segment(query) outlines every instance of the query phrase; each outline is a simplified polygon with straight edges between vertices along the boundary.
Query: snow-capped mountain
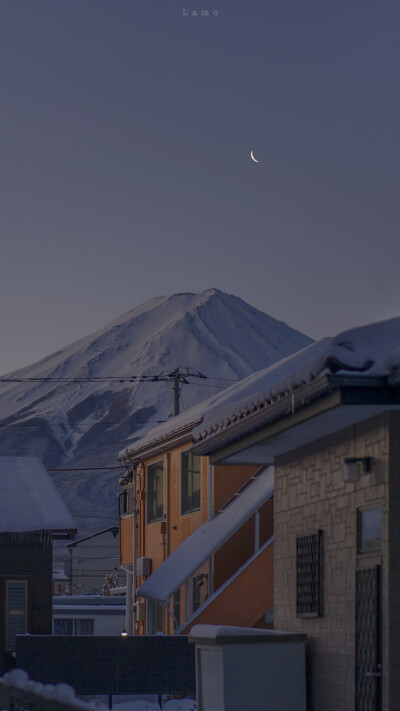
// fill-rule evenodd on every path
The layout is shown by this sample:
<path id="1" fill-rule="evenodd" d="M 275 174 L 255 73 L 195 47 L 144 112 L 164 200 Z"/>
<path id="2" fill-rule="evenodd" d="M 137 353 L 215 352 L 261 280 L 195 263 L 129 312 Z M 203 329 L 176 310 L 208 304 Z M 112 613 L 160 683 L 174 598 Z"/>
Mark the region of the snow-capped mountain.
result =
<path id="1" fill-rule="evenodd" d="M 154 424 L 171 416 L 173 411 L 173 397 L 171 382 L 150 380 L 141 382 L 132 378 L 172 373 L 177 368 L 200 372 L 207 378 L 189 377 L 181 392 L 181 409 L 186 409 L 232 383 L 308 345 L 310 338 L 250 306 L 240 298 L 213 289 L 197 294 L 188 293 L 154 298 L 117 319 L 104 328 L 27 367 L 5 376 L 12 382 L 0 383 L 0 455 L 33 455 L 39 457 L 48 469 L 66 468 L 63 472 L 53 473 L 54 479 L 79 526 L 79 534 L 116 524 L 119 471 L 83 468 L 117 466 L 116 456 L 123 447 Z M 67 471 L 80 467 L 82 471 Z"/>

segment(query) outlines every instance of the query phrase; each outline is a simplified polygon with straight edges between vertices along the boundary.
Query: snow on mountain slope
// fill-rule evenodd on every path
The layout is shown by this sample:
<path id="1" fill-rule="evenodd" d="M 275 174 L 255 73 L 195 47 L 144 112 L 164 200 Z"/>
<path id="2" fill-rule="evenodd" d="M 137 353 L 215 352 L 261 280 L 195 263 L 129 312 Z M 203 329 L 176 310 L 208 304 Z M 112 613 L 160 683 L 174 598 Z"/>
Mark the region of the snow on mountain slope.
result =
<path id="1" fill-rule="evenodd" d="M 189 378 L 181 393 L 181 407 L 188 408 L 230 384 L 308 345 L 312 341 L 308 337 L 250 306 L 239 298 L 211 288 L 199 294 L 188 293 L 154 298 L 117 319 L 99 331 L 72 344 L 30 366 L 11 373 L 6 377 L 25 381 L 0 383 L 0 455 L 37 455 L 47 468 L 103 467 L 117 465 L 116 456 L 125 443 L 142 434 L 144 430 L 172 415 L 173 406 L 171 382 L 129 382 L 125 378 L 169 373 L 178 367 L 201 371 L 208 379 Z M 117 517 L 118 471 L 83 471 L 54 473 L 54 478 L 71 512 L 78 522 L 80 534 L 115 524 Z M 71 378 L 69 382 L 54 382 L 53 378 Z M 46 379 L 39 382 L 25 382 L 29 378 Z M 77 383 L 76 378 L 88 379 Z"/>

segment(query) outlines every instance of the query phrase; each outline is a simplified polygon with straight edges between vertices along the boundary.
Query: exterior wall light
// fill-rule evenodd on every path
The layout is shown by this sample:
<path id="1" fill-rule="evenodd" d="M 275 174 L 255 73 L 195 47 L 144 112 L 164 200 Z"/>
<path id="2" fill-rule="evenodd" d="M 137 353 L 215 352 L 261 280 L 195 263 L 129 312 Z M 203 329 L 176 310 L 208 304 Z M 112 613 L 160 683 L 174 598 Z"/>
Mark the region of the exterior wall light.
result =
<path id="1" fill-rule="evenodd" d="M 371 473 L 372 469 L 372 457 L 367 457 L 357 458 L 346 458 L 342 466 L 342 478 L 344 482 L 350 483 L 354 483 L 358 480 L 360 476 L 364 474 Z"/>
<path id="2" fill-rule="evenodd" d="M 124 637 L 128 636 L 128 634 L 126 630 L 124 628 L 121 632 L 121 636 Z"/>

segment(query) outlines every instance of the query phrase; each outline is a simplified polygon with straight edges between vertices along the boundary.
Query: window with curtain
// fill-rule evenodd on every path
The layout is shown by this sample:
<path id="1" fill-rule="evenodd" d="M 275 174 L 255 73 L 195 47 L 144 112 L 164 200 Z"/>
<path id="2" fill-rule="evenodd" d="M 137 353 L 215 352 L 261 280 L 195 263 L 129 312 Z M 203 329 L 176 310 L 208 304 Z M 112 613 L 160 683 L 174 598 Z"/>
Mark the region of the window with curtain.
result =
<path id="1" fill-rule="evenodd" d="M 146 634 L 155 634 L 160 631 L 163 632 L 164 616 L 164 609 L 162 605 L 158 602 L 154 600 L 146 600 Z"/>
<path id="2" fill-rule="evenodd" d="M 93 618 L 56 618 L 53 625 L 54 631 L 54 635 L 94 635 L 94 622 Z"/>
<path id="3" fill-rule="evenodd" d="M 200 465 L 200 457 L 189 452 L 184 452 L 181 456 L 181 514 L 191 513 L 200 510 L 200 474 L 201 470 Z"/>
<path id="4" fill-rule="evenodd" d="M 54 631 L 54 635 L 73 635 L 73 620 L 65 618 L 55 618 L 53 626 Z"/>
<path id="5" fill-rule="evenodd" d="M 192 613 L 196 612 L 199 608 L 201 604 L 201 591 L 202 579 L 198 576 L 192 577 Z"/>
<path id="6" fill-rule="evenodd" d="M 93 619 L 74 619 L 74 635 L 94 635 L 93 623 Z"/>
<path id="7" fill-rule="evenodd" d="M 163 462 L 158 462 L 147 467 L 147 523 L 150 523 L 162 520 L 164 515 L 164 487 Z"/>

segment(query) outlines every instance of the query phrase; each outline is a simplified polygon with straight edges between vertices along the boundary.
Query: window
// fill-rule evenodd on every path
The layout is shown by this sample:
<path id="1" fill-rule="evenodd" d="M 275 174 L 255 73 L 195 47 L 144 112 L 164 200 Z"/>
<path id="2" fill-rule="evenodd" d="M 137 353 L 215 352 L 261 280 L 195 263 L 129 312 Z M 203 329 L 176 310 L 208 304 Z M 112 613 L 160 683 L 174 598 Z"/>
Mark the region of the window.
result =
<path id="1" fill-rule="evenodd" d="M 73 635 L 73 619 L 64 619 L 60 618 L 58 619 L 54 619 L 54 635 Z"/>
<path id="2" fill-rule="evenodd" d="M 176 620 L 178 627 L 180 626 L 181 604 L 181 589 L 179 588 L 175 593 L 173 597 L 173 614 Z"/>
<path id="3" fill-rule="evenodd" d="M 132 514 L 133 510 L 133 487 L 129 487 L 128 489 L 124 489 L 123 494 L 123 514 Z"/>
<path id="4" fill-rule="evenodd" d="M 362 510 L 358 511 L 358 523 L 357 527 L 358 531 L 358 552 L 362 553 L 379 550 L 381 548 L 382 526 L 382 509 L 377 507 L 372 509 Z"/>
<path id="5" fill-rule="evenodd" d="M 54 620 L 54 635 L 94 635 L 94 622 L 93 618 L 77 618 L 73 619 L 69 618 L 58 618 Z"/>
<path id="6" fill-rule="evenodd" d="M 192 613 L 195 613 L 199 608 L 201 604 L 201 585 L 203 584 L 199 576 L 192 577 Z"/>
<path id="7" fill-rule="evenodd" d="M 318 616 L 322 614 L 322 531 L 319 531 L 314 534 L 298 537 L 296 544 L 297 591 L 297 616 L 302 617 Z"/>
<path id="8" fill-rule="evenodd" d="M 200 457 L 189 452 L 184 452 L 181 456 L 181 513 L 184 514 L 200 510 Z"/>
<path id="9" fill-rule="evenodd" d="M 146 630 L 147 634 L 155 634 L 160 631 L 163 632 L 163 626 L 164 610 L 163 606 L 159 602 L 151 600 L 146 600 Z"/>
<path id="10" fill-rule="evenodd" d="M 93 619 L 87 618 L 89 619 L 74 619 L 74 635 L 93 635 Z"/>
<path id="11" fill-rule="evenodd" d="M 147 523 L 162 520 L 164 513 L 164 500 L 163 471 L 163 462 L 158 462 L 147 467 Z"/>
<path id="12" fill-rule="evenodd" d="M 27 592 L 28 586 L 27 581 L 19 580 L 6 580 L 6 648 L 12 650 L 16 650 L 16 634 L 23 634 L 27 632 Z"/>

